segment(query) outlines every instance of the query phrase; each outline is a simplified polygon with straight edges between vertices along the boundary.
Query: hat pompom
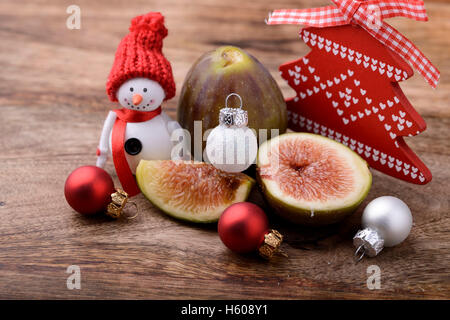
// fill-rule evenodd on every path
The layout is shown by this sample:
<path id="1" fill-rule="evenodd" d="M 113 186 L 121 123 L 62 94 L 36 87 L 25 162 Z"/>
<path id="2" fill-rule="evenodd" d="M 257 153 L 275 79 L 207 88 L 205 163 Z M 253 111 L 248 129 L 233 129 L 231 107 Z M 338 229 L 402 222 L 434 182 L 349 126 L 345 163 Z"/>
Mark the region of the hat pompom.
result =
<path id="1" fill-rule="evenodd" d="M 129 31 L 133 32 L 141 30 L 150 30 L 156 33 L 159 33 L 163 38 L 167 36 L 168 32 L 164 25 L 164 18 L 161 13 L 157 12 L 151 12 L 144 15 L 138 16 L 132 19 Z"/>

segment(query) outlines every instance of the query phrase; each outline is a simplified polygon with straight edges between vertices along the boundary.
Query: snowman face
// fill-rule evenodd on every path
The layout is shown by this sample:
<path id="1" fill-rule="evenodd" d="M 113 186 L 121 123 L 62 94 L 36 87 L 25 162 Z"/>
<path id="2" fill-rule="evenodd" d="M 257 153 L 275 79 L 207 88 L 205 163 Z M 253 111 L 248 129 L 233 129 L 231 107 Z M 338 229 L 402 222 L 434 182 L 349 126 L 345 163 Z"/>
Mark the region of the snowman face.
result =
<path id="1" fill-rule="evenodd" d="M 160 106 L 165 97 L 164 90 L 158 82 L 145 78 L 134 78 L 128 80 L 121 85 L 118 90 L 116 96 L 120 104 L 127 109 L 142 111 L 151 111 Z"/>

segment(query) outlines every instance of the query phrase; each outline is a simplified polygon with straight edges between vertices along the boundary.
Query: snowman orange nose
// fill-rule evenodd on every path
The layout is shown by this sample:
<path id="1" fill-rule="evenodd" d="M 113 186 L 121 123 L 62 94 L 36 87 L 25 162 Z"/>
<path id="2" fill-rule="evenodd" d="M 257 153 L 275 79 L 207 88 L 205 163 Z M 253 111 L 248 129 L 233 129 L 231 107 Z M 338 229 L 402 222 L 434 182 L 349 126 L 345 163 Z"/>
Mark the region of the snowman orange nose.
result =
<path id="1" fill-rule="evenodd" d="M 134 94 L 132 98 L 132 102 L 135 106 L 136 105 L 140 104 L 143 99 L 143 97 L 139 94 Z"/>

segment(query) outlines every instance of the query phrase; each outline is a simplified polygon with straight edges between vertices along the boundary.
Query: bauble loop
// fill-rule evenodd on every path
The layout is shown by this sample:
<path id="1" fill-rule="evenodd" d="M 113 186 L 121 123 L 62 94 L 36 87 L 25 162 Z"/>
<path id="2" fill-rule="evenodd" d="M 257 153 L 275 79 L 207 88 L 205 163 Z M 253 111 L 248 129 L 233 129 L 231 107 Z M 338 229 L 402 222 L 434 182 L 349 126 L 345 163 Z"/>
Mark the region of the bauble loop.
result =
<path id="1" fill-rule="evenodd" d="M 118 188 L 115 192 L 111 194 L 111 202 L 108 204 L 106 212 L 107 215 L 115 219 L 117 219 L 121 217 L 123 213 L 123 210 L 128 201 L 128 194 L 123 190 Z"/>
<path id="2" fill-rule="evenodd" d="M 258 250 L 260 256 L 266 259 L 270 259 L 274 256 L 273 255 L 280 251 L 279 250 L 279 249 L 283 240 L 283 236 L 276 230 L 273 229 L 269 231 L 271 232 L 266 233 L 264 237 L 264 241 L 263 243 Z"/>

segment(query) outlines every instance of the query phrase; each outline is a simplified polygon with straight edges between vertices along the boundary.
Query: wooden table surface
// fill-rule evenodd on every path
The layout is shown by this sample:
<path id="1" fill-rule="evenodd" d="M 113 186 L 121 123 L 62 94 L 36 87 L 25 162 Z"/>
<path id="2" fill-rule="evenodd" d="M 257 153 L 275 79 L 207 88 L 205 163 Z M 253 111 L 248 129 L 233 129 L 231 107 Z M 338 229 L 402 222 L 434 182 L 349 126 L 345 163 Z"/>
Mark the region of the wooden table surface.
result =
<path id="1" fill-rule="evenodd" d="M 401 85 L 406 95 L 428 124 L 427 132 L 406 141 L 429 167 L 435 178 L 425 186 L 412 185 L 373 171 L 373 186 L 363 206 L 352 216 L 339 225 L 318 229 L 303 228 L 289 225 L 270 214 L 271 224 L 286 235 L 284 249 L 290 258 L 278 257 L 268 263 L 255 256 L 242 256 L 232 253 L 223 246 L 216 232 L 216 225 L 202 226 L 180 222 L 165 216 L 140 195 L 135 199 L 142 213 L 133 221 L 112 221 L 102 217 L 85 218 L 73 212 L 64 199 L 63 188 L 66 177 L 76 167 L 95 163 L 95 151 L 104 119 L 112 106 L 105 93 L 105 84 L 119 40 L 127 33 L 131 17 L 151 11 L 162 11 L 170 34 L 164 42 L 164 52 L 172 64 L 179 94 L 185 76 L 192 63 L 204 52 L 225 44 L 233 44 L 248 50 L 266 66 L 279 83 L 286 97 L 293 94 L 277 73 L 277 66 L 307 53 L 308 49 L 297 37 L 298 26 L 265 26 L 264 19 L 270 10 L 278 8 L 304 8 L 328 4 L 330 1 L 304 0 L 265 1 L 243 0 L 213 1 L 206 0 L 188 1 L 163 0 L 157 1 L 96 1 L 78 0 L 74 2 L 81 7 L 81 30 L 66 29 L 66 7 L 73 2 L 51 0 L 0 2 L 0 218 L 0 298 L 143 298 L 147 299 L 176 298 L 268 298 L 272 299 L 349 298 L 450 298 L 449 260 L 450 158 L 450 5 L 444 1 L 426 1 L 430 22 L 422 23 L 402 18 L 391 19 L 390 23 L 417 44 L 442 72 L 441 84 L 433 91 L 418 74 Z M 380 195 L 392 195 L 403 199 L 413 211 L 414 226 L 408 239 L 398 247 L 386 249 L 377 257 L 354 264 L 352 237 L 358 228 L 362 209 L 367 202 Z M 366 285 L 367 267 L 374 264 L 381 269 L 381 290 L 369 290 Z M 81 290 L 68 290 L 66 285 L 68 265 L 78 265 L 81 270 Z M 178 95 L 163 106 L 172 117 L 176 112 Z M 256 189 L 251 196 L 252 201 L 262 204 L 261 196 Z M 119 183 L 110 161 L 106 168 Z"/>

